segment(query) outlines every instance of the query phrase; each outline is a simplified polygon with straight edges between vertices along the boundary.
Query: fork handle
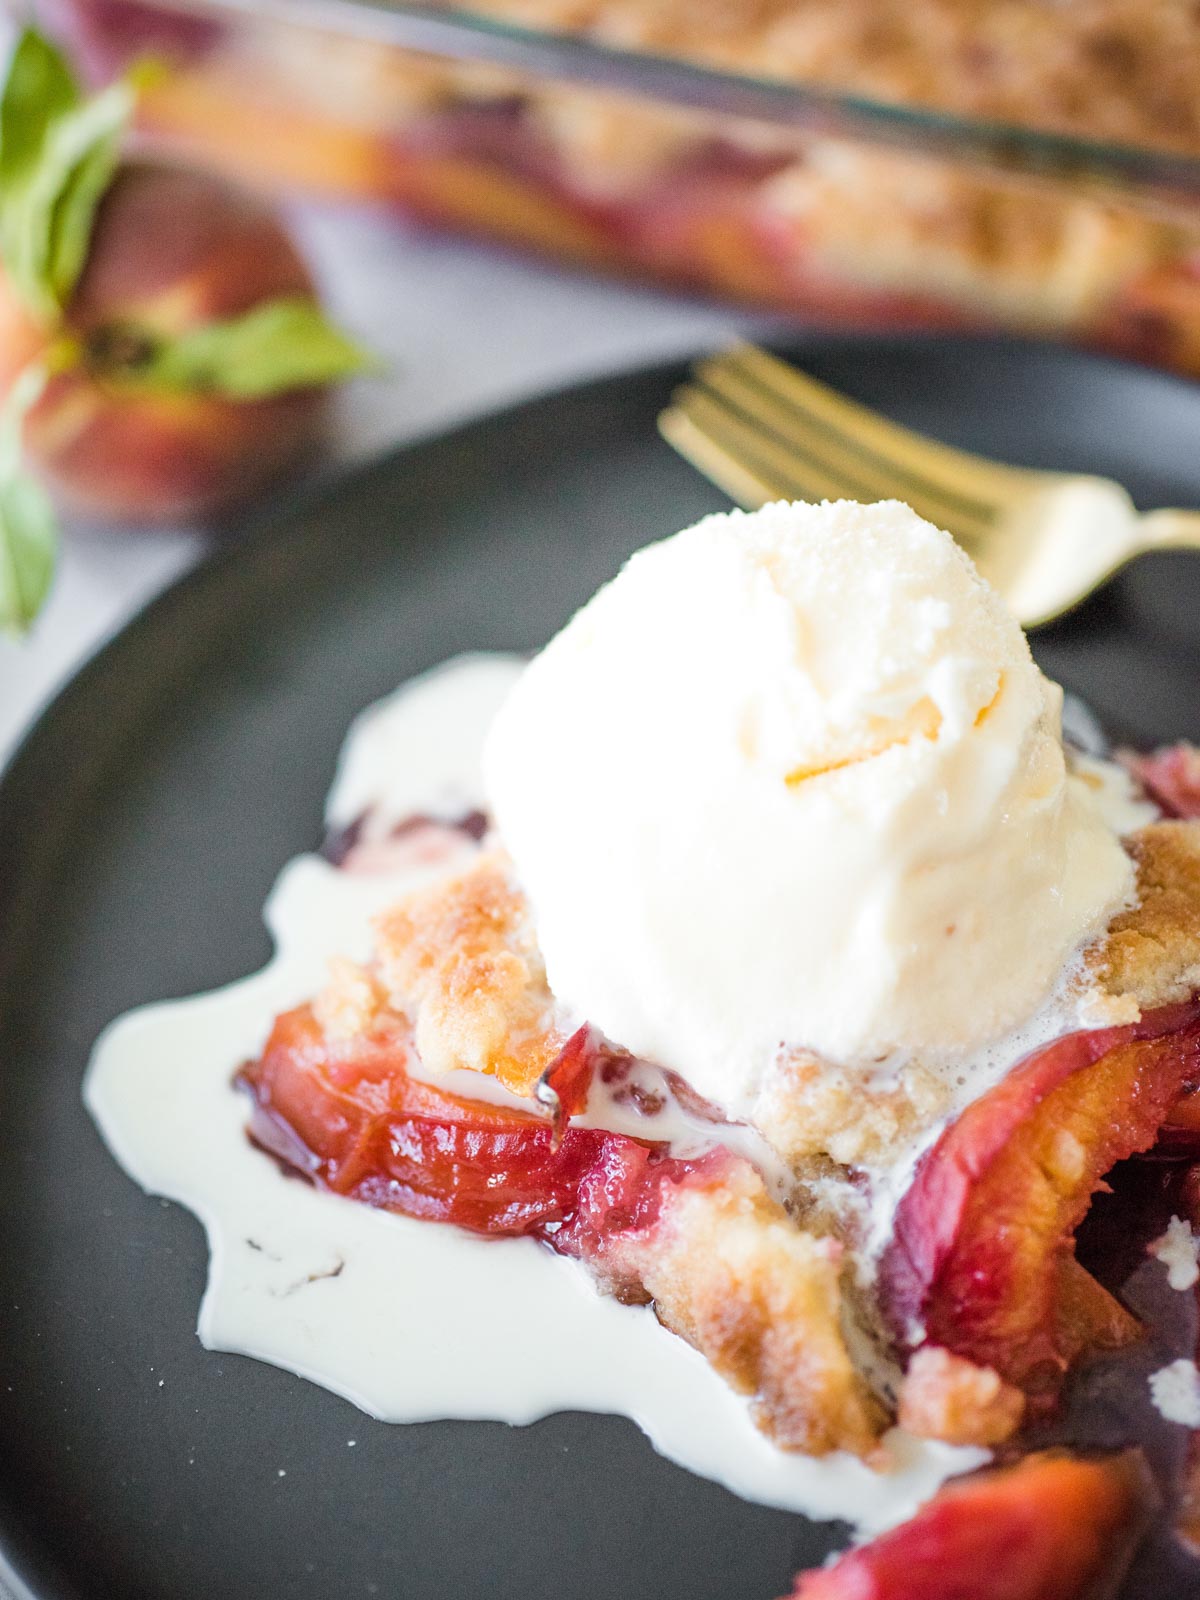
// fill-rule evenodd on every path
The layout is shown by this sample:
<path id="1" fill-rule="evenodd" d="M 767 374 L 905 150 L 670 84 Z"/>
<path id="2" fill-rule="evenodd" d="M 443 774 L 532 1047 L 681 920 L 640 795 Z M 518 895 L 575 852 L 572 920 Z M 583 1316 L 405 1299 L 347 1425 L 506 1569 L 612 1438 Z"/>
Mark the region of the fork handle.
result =
<path id="1" fill-rule="evenodd" d="M 1174 509 L 1161 509 L 1144 514 L 1140 519 L 1139 531 L 1141 548 L 1145 550 L 1175 548 L 1180 549 L 1191 548 L 1200 549 L 1200 512 Z"/>

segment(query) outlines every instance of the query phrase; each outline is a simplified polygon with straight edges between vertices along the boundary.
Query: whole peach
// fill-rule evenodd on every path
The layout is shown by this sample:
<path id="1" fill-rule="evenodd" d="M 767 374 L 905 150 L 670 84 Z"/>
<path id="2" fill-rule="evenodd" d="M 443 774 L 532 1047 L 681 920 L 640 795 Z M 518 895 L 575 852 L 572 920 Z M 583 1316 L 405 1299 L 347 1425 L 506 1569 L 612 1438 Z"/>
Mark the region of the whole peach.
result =
<path id="1" fill-rule="evenodd" d="M 247 312 L 267 300 L 313 293 L 312 278 L 277 215 L 265 202 L 203 172 L 140 162 L 123 167 L 100 205 L 85 269 L 67 311 L 64 333 L 78 351 L 78 363 L 53 378 L 25 421 L 25 456 L 66 509 L 97 520 L 142 523 L 203 515 L 249 494 L 316 443 L 325 394 L 313 388 L 255 401 L 237 401 L 206 393 L 152 392 L 139 383 L 139 364 L 156 340 Z M 0 394 L 45 344 L 0 277 Z"/>

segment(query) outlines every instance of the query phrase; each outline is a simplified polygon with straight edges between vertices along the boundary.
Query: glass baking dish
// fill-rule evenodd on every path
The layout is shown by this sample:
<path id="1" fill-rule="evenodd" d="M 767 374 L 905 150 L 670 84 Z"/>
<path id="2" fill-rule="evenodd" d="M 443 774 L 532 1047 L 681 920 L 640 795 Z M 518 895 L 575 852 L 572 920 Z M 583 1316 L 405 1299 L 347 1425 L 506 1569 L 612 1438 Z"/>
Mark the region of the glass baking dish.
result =
<path id="1" fill-rule="evenodd" d="M 144 93 L 143 129 L 151 139 L 269 184 L 374 200 L 435 222 L 610 271 L 635 274 L 825 322 L 880 327 L 1005 328 L 1067 338 L 1200 375 L 1200 18 L 1181 0 L 1089 0 L 1088 5 L 1047 7 L 1036 0 L 541 0 L 482 0 L 490 15 L 382 0 L 37 0 L 35 11 L 99 79 L 147 53 L 168 63 Z"/>

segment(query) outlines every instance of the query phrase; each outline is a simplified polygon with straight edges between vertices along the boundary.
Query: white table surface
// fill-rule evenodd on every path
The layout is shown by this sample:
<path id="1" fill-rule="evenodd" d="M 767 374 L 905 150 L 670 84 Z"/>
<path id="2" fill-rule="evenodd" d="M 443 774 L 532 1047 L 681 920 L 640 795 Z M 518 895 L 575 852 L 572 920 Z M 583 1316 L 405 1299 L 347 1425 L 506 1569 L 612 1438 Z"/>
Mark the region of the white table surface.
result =
<path id="1" fill-rule="evenodd" d="M 718 345 L 739 333 L 766 329 L 766 320 L 661 292 L 596 279 L 418 230 L 359 210 L 302 207 L 293 218 L 332 312 L 383 357 L 389 368 L 384 378 L 351 383 L 339 397 L 330 465 L 370 456 L 398 442 L 433 432 L 479 412 L 585 377 Z M 53 594 L 30 636 L 19 642 L 0 636 L 0 764 L 6 759 L 41 707 L 79 664 L 168 582 L 204 557 L 205 537 L 182 528 L 139 531 L 67 529 Z"/>

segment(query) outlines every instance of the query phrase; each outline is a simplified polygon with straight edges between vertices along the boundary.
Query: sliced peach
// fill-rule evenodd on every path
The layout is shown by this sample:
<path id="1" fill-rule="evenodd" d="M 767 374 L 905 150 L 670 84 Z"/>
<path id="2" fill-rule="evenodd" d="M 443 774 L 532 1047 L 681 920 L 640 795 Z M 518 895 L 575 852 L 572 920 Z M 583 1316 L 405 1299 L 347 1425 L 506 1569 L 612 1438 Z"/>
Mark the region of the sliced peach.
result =
<path id="1" fill-rule="evenodd" d="M 880 1265 L 883 1301 L 900 1340 L 911 1347 L 927 1340 L 996 1372 L 1031 1395 L 1053 1396 L 1069 1363 L 1086 1347 L 1121 1344 L 1136 1330 L 1132 1321 L 1074 1259 L 1073 1235 L 1111 1166 L 1152 1145 L 1174 1101 L 1200 1075 L 1200 1006 L 1191 1003 L 1151 1013 L 1133 1026 L 1070 1035 L 1032 1056 L 966 1109 L 925 1157 L 897 1212 L 894 1236 Z"/>
<path id="2" fill-rule="evenodd" d="M 1121 753 L 1122 761 L 1151 797 L 1170 816 L 1186 819 L 1200 818 L 1200 749 L 1189 743 L 1181 742 L 1175 745 L 1162 747 L 1146 755 L 1126 751 Z"/>
<path id="3" fill-rule="evenodd" d="M 417 1060 L 409 1023 L 381 1005 L 360 1032 L 327 1031 L 318 1010 L 303 1006 L 278 1017 L 261 1057 L 244 1065 L 238 1080 L 253 1098 L 250 1137 L 285 1166 L 323 1187 L 373 1206 L 491 1236 L 529 1236 L 585 1263 L 604 1288 L 629 1302 L 653 1302 L 660 1320 L 695 1346 L 736 1390 L 751 1396 L 756 1420 L 782 1447 L 819 1455 L 844 1448 L 870 1458 L 887 1419 L 850 1359 L 841 1325 L 842 1246 L 798 1229 L 748 1160 L 720 1147 L 676 1157 L 668 1145 L 570 1123 L 570 1113 L 584 1103 L 592 1073 L 620 1063 L 610 1048 L 586 1026 L 573 1035 L 541 1081 L 543 1115 L 459 1096 L 412 1072 Z"/>
<path id="4" fill-rule="evenodd" d="M 1068 1353 L 1068 1360 L 1087 1349 L 1119 1349 L 1136 1341 L 1142 1333 L 1142 1325 L 1070 1252 L 1060 1257 L 1055 1288 L 1055 1326 L 1059 1347 Z"/>
<path id="5" fill-rule="evenodd" d="M 1200 1432 L 1193 1432 L 1189 1441 L 1174 1524 L 1176 1535 L 1188 1550 L 1200 1558 Z"/>
<path id="6" fill-rule="evenodd" d="M 1154 1502 L 1148 1476 L 1138 1451 L 1093 1460 L 1049 1451 L 1028 1456 L 1015 1465 L 986 1472 L 947 1485 L 907 1523 L 846 1554 L 826 1569 L 799 1575 L 791 1600 L 1086 1600 L 1096 1593 L 1112 1594 L 1128 1566 Z"/>
<path id="7" fill-rule="evenodd" d="M 1180 1095 L 1169 1110 L 1161 1130 L 1160 1139 L 1165 1153 L 1185 1155 L 1190 1152 L 1200 1152 L 1200 1089 L 1189 1089 Z"/>

